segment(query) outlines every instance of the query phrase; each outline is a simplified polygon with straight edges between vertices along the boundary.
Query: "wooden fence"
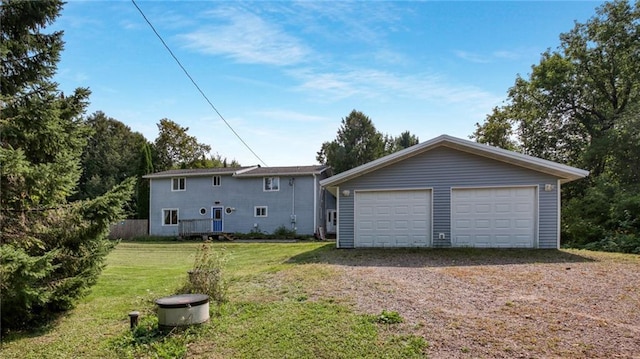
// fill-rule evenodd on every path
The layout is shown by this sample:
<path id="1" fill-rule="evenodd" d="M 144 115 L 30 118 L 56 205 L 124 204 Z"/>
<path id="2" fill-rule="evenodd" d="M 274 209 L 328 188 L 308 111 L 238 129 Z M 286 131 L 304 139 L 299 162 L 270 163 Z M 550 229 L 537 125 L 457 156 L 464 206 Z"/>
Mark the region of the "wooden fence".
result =
<path id="1" fill-rule="evenodd" d="M 119 239 L 117 238 L 127 239 L 144 236 L 148 236 L 148 220 L 144 219 L 127 219 L 129 220 L 124 220 L 110 226 L 109 239 Z"/>

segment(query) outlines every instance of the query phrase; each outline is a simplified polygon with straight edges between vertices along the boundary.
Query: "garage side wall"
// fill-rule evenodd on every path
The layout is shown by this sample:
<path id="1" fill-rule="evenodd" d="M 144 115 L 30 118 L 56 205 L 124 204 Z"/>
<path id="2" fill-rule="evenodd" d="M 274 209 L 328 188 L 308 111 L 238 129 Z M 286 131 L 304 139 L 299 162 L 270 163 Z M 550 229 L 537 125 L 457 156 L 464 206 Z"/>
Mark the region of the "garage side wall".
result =
<path id="1" fill-rule="evenodd" d="M 354 248 L 354 192 L 358 190 L 376 190 L 410 188 L 431 188 L 433 205 L 431 238 L 434 247 L 451 247 L 451 189 L 465 187 L 533 186 L 537 187 L 537 222 L 536 231 L 538 248 L 558 248 L 558 227 L 557 178 L 549 175 L 499 161 L 445 147 L 439 147 L 415 156 L 339 184 L 340 191 L 349 190 L 352 195 L 344 196 L 340 192 L 338 224 L 339 248 Z M 444 239 L 440 238 L 439 233 L 444 233 Z"/>

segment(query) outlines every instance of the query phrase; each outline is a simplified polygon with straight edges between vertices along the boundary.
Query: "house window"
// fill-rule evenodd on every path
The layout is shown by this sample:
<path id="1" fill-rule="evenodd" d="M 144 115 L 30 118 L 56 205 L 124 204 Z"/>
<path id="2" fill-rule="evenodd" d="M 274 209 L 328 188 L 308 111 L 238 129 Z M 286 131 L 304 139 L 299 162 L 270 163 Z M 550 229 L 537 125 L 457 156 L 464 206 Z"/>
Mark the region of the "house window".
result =
<path id="1" fill-rule="evenodd" d="M 201 210 L 199 211 L 201 215 L 205 215 L 207 211 L 206 212 L 206 208 L 203 207 L 199 209 Z"/>
<path id="2" fill-rule="evenodd" d="M 254 216 L 257 217 L 267 217 L 268 215 L 268 213 L 267 206 L 258 206 L 254 207 Z"/>
<path id="3" fill-rule="evenodd" d="M 279 191 L 279 177 L 265 177 L 263 180 L 263 185 L 264 183 L 263 190 L 266 191 Z"/>
<path id="4" fill-rule="evenodd" d="M 221 185 L 221 176 L 213 176 L 212 179 L 212 186 L 216 187 Z"/>
<path id="5" fill-rule="evenodd" d="M 174 226 L 178 225 L 178 209 L 163 209 L 163 226 Z"/>
<path id="6" fill-rule="evenodd" d="M 177 178 L 172 178 L 172 191 L 185 191 L 186 189 L 186 178 L 184 177 L 175 177 Z"/>

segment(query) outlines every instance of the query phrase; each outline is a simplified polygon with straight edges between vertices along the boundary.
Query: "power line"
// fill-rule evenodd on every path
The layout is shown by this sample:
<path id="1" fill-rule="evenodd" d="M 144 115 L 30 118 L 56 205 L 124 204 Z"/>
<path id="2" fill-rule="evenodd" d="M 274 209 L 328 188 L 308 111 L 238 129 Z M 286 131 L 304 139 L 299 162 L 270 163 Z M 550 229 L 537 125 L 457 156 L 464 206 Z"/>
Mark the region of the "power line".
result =
<path id="1" fill-rule="evenodd" d="M 182 64 L 149 20 L 141 9 L 137 4 L 135 0 L 131 0 L 134 5 L 140 13 L 144 19 L 167 50 L 192 83 L 199 92 L 210 106 L 223 121 L 227 126 L 233 133 L 241 142 L 259 161 L 267 167 L 267 165 L 240 136 L 227 121 L 217 109 L 209 99 L 193 78 Z"/>

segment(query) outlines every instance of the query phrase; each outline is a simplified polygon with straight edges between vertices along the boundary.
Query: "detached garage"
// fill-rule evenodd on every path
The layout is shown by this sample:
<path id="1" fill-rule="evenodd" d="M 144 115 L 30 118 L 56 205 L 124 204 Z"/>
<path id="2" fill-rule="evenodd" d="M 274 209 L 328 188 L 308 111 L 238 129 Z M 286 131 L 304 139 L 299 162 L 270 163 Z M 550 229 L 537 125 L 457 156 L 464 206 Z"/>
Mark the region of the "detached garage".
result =
<path id="1" fill-rule="evenodd" d="M 384 247 L 476 247 L 499 248 L 558 248 L 560 240 L 560 184 L 588 176 L 588 171 L 445 135 L 433 139 L 387 156 L 321 181 L 321 185 L 336 196 L 338 209 L 337 244 L 340 248 Z"/>

